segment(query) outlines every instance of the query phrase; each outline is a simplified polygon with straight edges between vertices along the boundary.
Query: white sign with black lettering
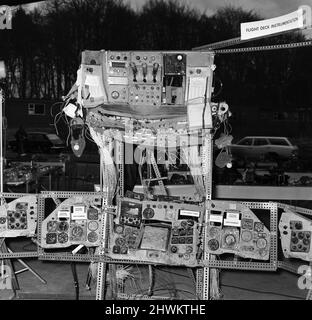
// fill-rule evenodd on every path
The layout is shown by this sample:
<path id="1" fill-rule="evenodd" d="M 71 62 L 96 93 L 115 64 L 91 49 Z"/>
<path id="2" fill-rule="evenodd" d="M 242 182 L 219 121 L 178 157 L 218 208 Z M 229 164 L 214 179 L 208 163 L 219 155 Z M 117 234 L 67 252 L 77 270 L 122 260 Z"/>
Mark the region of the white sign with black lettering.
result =
<path id="1" fill-rule="evenodd" d="M 224 219 L 224 226 L 233 226 L 240 227 L 241 225 L 240 214 L 235 212 L 227 212 L 226 215 L 226 219 Z"/>
<path id="2" fill-rule="evenodd" d="M 180 215 L 183 216 L 188 216 L 199 217 L 200 213 L 198 211 L 184 210 L 180 210 Z"/>
<path id="3" fill-rule="evenodd" d="M 224 219 L 224 223 L 223 224 L 224 226 L 228 226 L 241 227 L 241 221 L 237 220 L 237 221 L 232 220 Z"/>
<path id="4" fill-rule="evenodd" d="M 210 222 L 213 222 L 222 223 L 223 217 L 223 215 L 221 214 L 216 215 L 218 214 L 210 214 L 209 219 Z"/>
<path id="5" fill-rule="evenodd" d="M 58 219 L 63 218 L 70 218 L 70 208 L 63 208 L 59 210 L 58 213 Z"/>
<path id="6" fill-rule="evenodd" d="M 301 7 L 297 11 L 278 17 L 259 21 L 244 23 L 241 24 L 241 40 L 245 40 L 267 36 L 272 34 L 276 34 L 292 30 L 302 29 L 304 26 L 304 11 Z"/>
<path id="7" fill-rule="evenodd" d="M 81 205 L 75 205 L 77 206 L 73 206 L 72 220 L 86 220 L 87 218 L 87 212 L 85 206 Z"/>

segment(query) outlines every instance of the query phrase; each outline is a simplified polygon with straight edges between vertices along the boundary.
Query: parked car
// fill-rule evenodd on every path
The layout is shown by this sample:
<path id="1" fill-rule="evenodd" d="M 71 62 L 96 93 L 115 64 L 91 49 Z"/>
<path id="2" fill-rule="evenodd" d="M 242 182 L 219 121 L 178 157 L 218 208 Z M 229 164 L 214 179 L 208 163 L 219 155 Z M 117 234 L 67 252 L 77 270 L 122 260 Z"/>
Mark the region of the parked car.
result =
<path id="1" fill-rule="evenodd" d="M 289 139 L 285 137 L 261 136 L 247 136 L 242 139 L 235 144 L 230 145 L 230 149 L 233 156 L 238 158 L 253 159 L 264 159 L 271 160 L 288 159 L 295 158 L 298 153 L 298 148 L 295 144 L 294 146 Z"/>
<path id="2" fill-rule="evenodd" d="M 27 132 L 27 138 L 25 142 L 24 148 L 26 153 L 58 153 L 66 151 L 66 145 L 58 135 L 53 133 L 37 132 Z M 17 144 L 16 140 L 12 140 L 8 142 L 8 149 L 14 152 L 17 152 Z"/>

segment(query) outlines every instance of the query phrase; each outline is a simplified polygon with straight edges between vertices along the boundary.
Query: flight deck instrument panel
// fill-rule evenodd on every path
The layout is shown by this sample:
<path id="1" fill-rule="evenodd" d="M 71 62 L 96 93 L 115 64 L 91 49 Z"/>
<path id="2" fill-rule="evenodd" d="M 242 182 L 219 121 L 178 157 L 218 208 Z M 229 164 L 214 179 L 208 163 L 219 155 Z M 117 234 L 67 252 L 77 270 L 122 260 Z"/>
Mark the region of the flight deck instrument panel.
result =
<path id="1" fill-rule="evenodd" d="M 208 232 L 206 236 L 206 248 L 209 253 L 217 255 L 227 253 L 231 253 L 244 258 L 248 258 L 258 260 L 268 260 L 270 253 L 270 232 L 266 227 L 249 208 L 241 204 L 227 201 L 212 201 L 211 204 L 210 219 L 208 222 Z"/>
<path id="2" fill-rule="evenodd" d="M 35 235 L 37 223 L 37 197 L 34 195 L 28 195 L 15 199 L 8 203 L 3 203 L 0 207 L 0 237 L 2 238 L 23 236 L 30 237 Z"/>
<path id="3" fill-rule="evenodd" d="M 199 241 L 199 220 L 203 213 L 203 208 L 197 205 L 173 202 L 161 201 L 138 200 L 130 198 L 121 198 L 118 203 L 117 215 L 113 222 L 109 241 L 108 256 L 115 259 L 120 259 L 136 261 L 142 261 L 174 265 L 193 266 L 197 266 L 197 256 Z"/>
<path id="4" fill-rule="evenodd" d="M 212 78 L 214 67 L 214 56 L 213 52 L 175 51 L 83 51 L 82 60 L 80 82 L 82 89 L 82 99 L 84 107 L 89 108 L 99 106 L 109 106 L 110 115 L 117 111 L 119 116 L 124 112 L 136 116 L 145 114 L 151 117 L 161 106 L 172 107 L 182 107 L 188 105 L 193 113 L 198 112 L 203 118 L 203 107 L 207 113 L 210 108 L 205 107 L 210 100 L 212 87 Z M 171 115 L 176 113 L 173 108 Z"/>
<path id="5" fill-rule="evenodd" d="M 282 214 L 279 224 L 279 228 L 283 253 L 286 258 L 296 258 L 301 259 L 307 261 L 312 261 L 311 239 L 312 231 L 312 220 L 308 219 L 301 215 L 290 211 L 287 211 Z"/>
<path id="6" fill-rule="evenodd" d="M 101 245 L 102 219 L 101 203 L 100 199 L 96 200 L 93 196 L 74 196 L 63 201 L 42 223 L 42 229 L 41 246 L 44 248 L 65 248 L 74 245 L 83 245 L 87 247 L 93 247 Z"/>

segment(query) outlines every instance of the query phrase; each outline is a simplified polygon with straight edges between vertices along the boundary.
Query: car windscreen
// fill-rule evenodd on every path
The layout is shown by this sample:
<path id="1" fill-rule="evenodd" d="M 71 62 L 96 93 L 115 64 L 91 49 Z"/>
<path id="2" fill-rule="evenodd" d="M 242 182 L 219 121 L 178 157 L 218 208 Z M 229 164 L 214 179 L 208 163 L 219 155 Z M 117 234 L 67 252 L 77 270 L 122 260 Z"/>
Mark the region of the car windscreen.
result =
<path id="1" fill-rule="evenodd" d="M 286 139 L 270 138 L 269 140 L 271 145 L 287 146 L 289 146 L 289 144 Z"/>
<path id="2" fill-rule="evenodd" d="M 254 141 L 254 145 L 256 146 L 260 146 L 267 145 L 268 143 L 266 139 L 262 138 L 255 138 Z"/>
<path id="3" fill-rule="evenodd" d="M 56 145 L 60 145 L 64 143 L 63 142 L 56 134 L 47 134 L 48 139 L 54 144 Z"/>
<path id="4" fill-rule="evenodd" d="M 245 138 L 243 139 L 236 144 L 241 145 L 245 145 L 249 146 L 252 145 L 252 139 L 250 138 Z"/>

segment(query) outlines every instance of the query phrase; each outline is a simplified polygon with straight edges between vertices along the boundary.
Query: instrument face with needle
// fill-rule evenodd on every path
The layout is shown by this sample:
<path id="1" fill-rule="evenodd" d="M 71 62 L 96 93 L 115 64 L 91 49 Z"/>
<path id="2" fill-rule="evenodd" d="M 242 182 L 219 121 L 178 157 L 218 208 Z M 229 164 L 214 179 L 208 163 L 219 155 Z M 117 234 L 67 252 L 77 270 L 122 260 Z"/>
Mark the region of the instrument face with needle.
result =
<path id="1" fill-rule="evenodd" d="M 74 196 L 65 200 L 59 205 L 54 210 L 42 223 L 42 229 L 41 246 L 44 248 L 65 248 L 74 245 L 80 245 L 82 244 L 87 247 L 95 247 L 101 245 L 102 216 L 100 207 L 93 196 Z"/>
<path id="2" fill-rule="evenodd" d="M 36 228 L 37 224 L 37 197 L 34 195 L 29 195 L 27 196 L 21 197 L 10 202 L 2 204 L 0 207 L 0 237 L 2 238 L 23 236 L 27 237 L 31 237 L 35 235 Z"/>
<path id="3" fill-rule="evenodd" d="M 130 114 L 136 111 L 135 116 L 148 114 L 150 118 L 165 114 L 157 110 L 161 108 L 176 107 L 176 109 L 168 111 L 171 116 L 176 114 L 187 116 L 186 108 L 189 97 L 193 100 L 195 94 L 195 98 L 210 99 L 212 88 L 212 76 L 214 68 L 213 62 L 214 58 L 213 52 L 176 51 L 84 51 L 82 61 L 82 80 L 82 86 L 88 85 L 89 96 L 83 99 L 85 108 L 91 108 L 95 106 L 94 102 L 98 101 L 103 88 L 106 94 L 103 107 L 106 111 L 106 105 L 113 116 L 115 108 L 117 114 Z M 190 86 L 190 78 L 193 84 L 195 78 L 205 80 L 196 82 L 201 87 L 194 92 L 194 86 Z M 102 75 L 97 71 L 102 67 Z M 196 97 L 196 92 L 200 93 L 200 97 Z M 93 86 L 100 88 L 102 90 L 96 90 Z"/>
<path id="4" fill-rule="evenodd" d="M 211 209 L 210 220 L 208 224 L 206 239 L 206 248 L 209 253 L 219 255 L 226 253 L 232 253 L 240 257 L 261 260 L 268 260 L 270 256 L 270 232 L 266 227 L 259 219 L 252 210 L 241 204 L 228 201 L 211 201 Z"/>
<path id="5" fill-rule="evenodd" d="M 130 198 L 121 198 L 118 203 L 117 215 L 114 220 L 113 227 L 110 233 L 109 248 L 109 257 L 116 259 L 125 259 L 135 261 L 142 261 L 159 263 L 171 265 L 198 266 L 197 255 L 199 243 L 199 222 L 200 218 L 203 214 L 203 208 L 193 204 L 179 203 L 164 201 L 158 201 L 142 200 Z"/>

